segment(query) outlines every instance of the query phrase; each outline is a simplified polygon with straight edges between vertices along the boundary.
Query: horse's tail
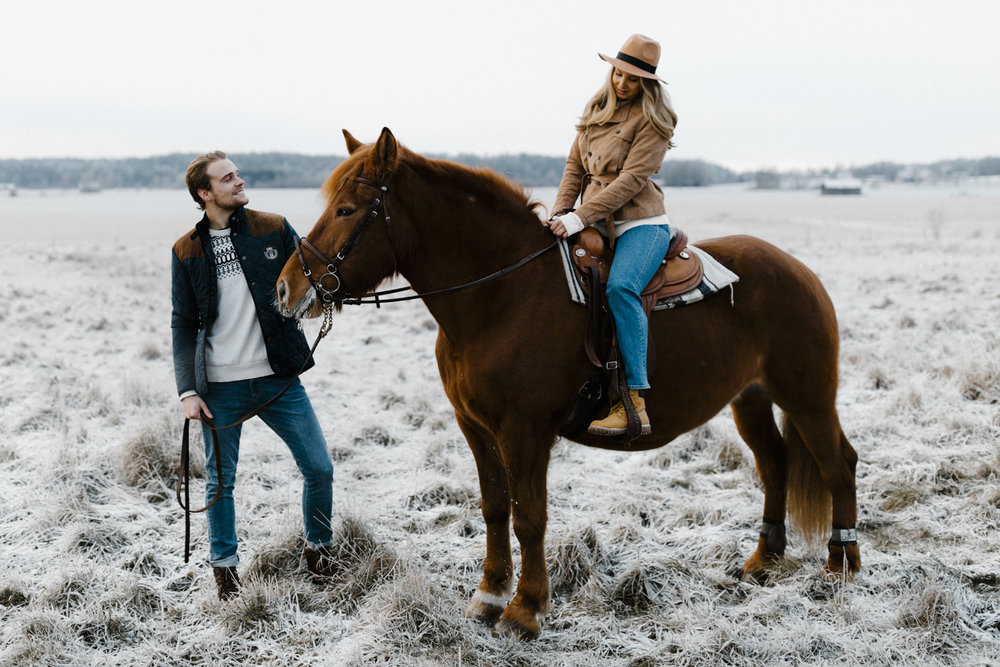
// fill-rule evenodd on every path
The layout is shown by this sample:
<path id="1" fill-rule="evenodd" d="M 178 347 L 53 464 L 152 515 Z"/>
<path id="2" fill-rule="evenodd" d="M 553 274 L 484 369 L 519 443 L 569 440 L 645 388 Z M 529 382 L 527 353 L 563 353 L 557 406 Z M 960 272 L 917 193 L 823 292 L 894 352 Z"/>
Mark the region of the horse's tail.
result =
<path id="1" fill-rule="evenodd" d="M 832 508 L 832 496 L 829 488 L 823 479 L 817 462 L 806 446 L 801 435 L 788 415 L 784 413 L 782 423 L 782 437 L 786 444 L 787 464 L 786 472 L 787 510 L 792 526 L 810 547 L 820 546 L 827 536 L 830 525 Z"/>

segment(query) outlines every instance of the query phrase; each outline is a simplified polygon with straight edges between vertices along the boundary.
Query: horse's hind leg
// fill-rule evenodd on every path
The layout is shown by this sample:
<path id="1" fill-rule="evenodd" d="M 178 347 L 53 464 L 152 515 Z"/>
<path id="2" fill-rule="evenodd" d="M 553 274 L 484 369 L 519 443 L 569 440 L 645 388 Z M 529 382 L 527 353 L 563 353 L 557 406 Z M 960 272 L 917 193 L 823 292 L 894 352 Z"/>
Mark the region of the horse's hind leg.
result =
<path id="1" fill-rule="evenodd" d="M 861 561 L 855 533 L 857 517 L 856 475 L 857 454 L 843 433 L 834 406 L 826 409 L 788 414 L 784 439 L 795 449 L 800 442 L 815 461 L 815 466 L 797 466 L 790 478 L 790 494 L 800 506 L 792 510 L 797 520 L 806 527 L 806 531 L 815 533 L 824 528 L 820 522 L 826 518 L 826 502 L 819 503 L 815 489 L 821 480 L 809 481 L 807 472 L 810 468 L 817 470 L 832 502 L 833 539 L 829 542 L 829 556 L 826 568 L 829 572 L 849 578 L 860 569 Z"/>
<path id="2" fill-rule="evenodd" d="M 466 616 L 491 625 L 497 621 L 507 604 L 513 587 L 513 568 L 511 552 L 509 519 L 510 515 L 510 500 L 507 476 L 495 439 L 487 430 L 460 414 L 456 414 L 458 423 L 473 453 L 477 467 L 482 499 L 481 506 L 486 526 L 486 553 L 482 579 L 465 612 Z"/>
<path id="3" fill-rule="evenodd" d="M 755 553 L 741 566 L 744 575 L 761 582 L 766 579 L 768 569 L 785 552 L 786 542 L 784 519 L 786 514 L 786 454 L 785 445 L 775 422 L 772 402 L 763 386 L 755 383 L 747 387 L 732 403 L 731 407 L 738 431 L 755 456 L 757 469 L 764 486 L 765 496 L 762 527 Z"/>

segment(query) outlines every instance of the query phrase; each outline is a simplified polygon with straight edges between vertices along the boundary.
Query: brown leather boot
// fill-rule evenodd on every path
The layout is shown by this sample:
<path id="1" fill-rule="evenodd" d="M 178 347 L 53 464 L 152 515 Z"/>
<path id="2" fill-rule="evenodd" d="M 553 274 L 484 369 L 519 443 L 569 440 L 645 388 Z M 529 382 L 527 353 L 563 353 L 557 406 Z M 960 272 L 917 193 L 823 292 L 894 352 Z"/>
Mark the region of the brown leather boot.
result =
<path id="1" fill-rule="evenodd" d="M 214 567 L 213 571 L 217 587 L 219 599 L 225 601 L 238 597 L 240 590 L 240 584 L 238 575 L 235 567 Z"/>
<path id="2" fill-rule="evenodd" d="M 622 402 L 618 402 L 612 408 L 608 416 L 600 420 L 593 421 L 588 428 L 589 433 L 603 436 L 622 435 L 626 433 L 628 421 L 627 414 Z M 629 395 L 640 419 L 641 425 L 641 434 L 645 435 L 651 433 L 651 427 L 645 407 L 645 402 L 638 390 L 629 390 Z"/>
<path id="3" fill-rule="evenodd" d="M 313 579 L 318 582 L 324 581 L 334 576 L 339 569 L 334 557 L 332 550 L 327 547 L 320 547 L 314 550 L 306 546 L 303 551 L 309 572 L 313 575 Z"/>

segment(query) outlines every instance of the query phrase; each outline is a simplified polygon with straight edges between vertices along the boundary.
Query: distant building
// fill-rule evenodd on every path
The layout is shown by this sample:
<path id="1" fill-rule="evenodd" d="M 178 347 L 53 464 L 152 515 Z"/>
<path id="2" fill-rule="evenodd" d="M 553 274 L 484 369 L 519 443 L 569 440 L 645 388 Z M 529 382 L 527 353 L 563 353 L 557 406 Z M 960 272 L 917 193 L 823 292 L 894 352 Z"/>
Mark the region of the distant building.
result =
<path id="1" fill-rule="evenodd" d="M 17 196 L 17 189 L 15 183 L 0 183 L 0 191 L 5 191 L 10 196 Z"/>
<path id="2" fill-rule="evenodd" d="M 826 195 L 860 195 L 862 192 L 862 184 L 861 180 L 853 178 L 839 178 L 837 179 L 828 179 L 824 181 L 821 186 L 821 194 Z"/>

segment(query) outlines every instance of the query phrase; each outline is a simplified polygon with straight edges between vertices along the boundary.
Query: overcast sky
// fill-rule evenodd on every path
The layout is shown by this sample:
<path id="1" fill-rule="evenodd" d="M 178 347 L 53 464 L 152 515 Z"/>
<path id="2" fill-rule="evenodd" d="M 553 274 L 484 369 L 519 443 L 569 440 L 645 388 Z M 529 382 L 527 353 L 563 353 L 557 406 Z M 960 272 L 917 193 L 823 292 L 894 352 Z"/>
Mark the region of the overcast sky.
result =
<path id="1" fill-rule="evenodd" d="M 582 107 L 609 70 L 596 52 L 615 54 L 629 34 L 640 32 L 659 40 L 663 49 L 659 69 L 679 115 L 673 159 L 706 159 L 733 168 L 853 165 L 882 160 L 909 162 L 1000 154 L 1000 3 L 992 0 L 682 1 L 364 0 L 313 2 L 177 0 L 169 2 L 54 0 L 13 0 L 0 6 L 0 158 L 141 156 L 222 149 L 230 152 L 281 151 L 344 155 L 341 127 L 370 142 L 385 125 L 412 150 L 438 154 L 567 153 Z"/>

